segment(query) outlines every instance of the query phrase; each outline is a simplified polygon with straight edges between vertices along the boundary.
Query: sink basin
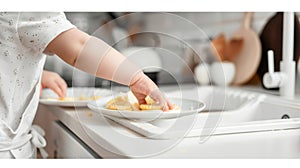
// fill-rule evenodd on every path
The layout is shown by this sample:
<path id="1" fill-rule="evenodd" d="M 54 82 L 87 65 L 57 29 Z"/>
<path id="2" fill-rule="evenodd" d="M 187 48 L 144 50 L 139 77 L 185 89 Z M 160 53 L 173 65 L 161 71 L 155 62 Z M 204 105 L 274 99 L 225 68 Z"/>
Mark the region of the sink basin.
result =
<path id="1" fill-rule="evenodd" d="M 300 102 L 291 100 L 286 100 L 279 97 L 273 96 L 267 96 L 264 100 L 259 103 L 259 106 L 256 107 L 254 111 L 255 113 L 253 116 L 252 120 L 269 120 L 288 119 L 293 119 L 300 118 Z"/>
<path id="2" fill-rule="evenodd" d="M 137 142 L 143 144 L 138 148 L 138 152 L 143 151 L 147 157 L 158 158 L 300 158 L 300 101 L 285 99 L 281 97 L 264 93 L 249 91 L 239 88 L 232 88 L 204 87 L 185 87 L 186 90 L 177 91 L 173 88 L 169 90 L 167 96 L 171 97 L 195 99 L 205 102 L 207 108 L 203 111 L 194 115 L 187 116 L 174 119 L 161 119 L 148 122 L 135 121 L 117 118 L 111 118 L 112 120 L 129 129 L 135 132 L 138 137 L 133 138 Z M 141 142 L 147 142 L 145 145 Z"/>
<path id="3" fill-rule="evenodd" d="M 151 155 L 151 157 L 158 158 L 300 158 L 300 101 L 288 100 L 277 96 L 250 91 L 243 90 L 236 88 L 198 87 L 199 88 L 168 92 L 167 96 L 172 97 L 187 98 L 200 100 L 206 103 L 207 108 L 203 111 L 193 116 L 187 116 L 176 119 L 167 119 L 155 120 L 151 122 L 132 121 L 124 119 L 112 118 L 111 119 L 141 135 L 142 138 L 156 145 L 170 142 L 172 147 Z M 153 146 L 146 150 L 152 151 Z"/>
<path id="4" fill-rule="evenodd" d="M 175 119 L 165 119 L 155 120 L 148 123 L 136 121 L 129 121 L 116 119 L 112 119 L 129 128 L 149 138 L 156 139 L 165 139 L 185 137 L 204 137 L 203 140 L 211 136 L 218 135 L 265 131 L 281 129 L 290 129 L 300 127 L 300 103 L 294 101 L 282 99 L 279 97 L 231 88 L 221 88 L 210 86 L 205 87 L 200 87 L 192 89 L 170 92 L 166 95 L 169 97 L 187 98 L 200 100 L 206 104 L 206 108 L 201 112 L 193 116 L 182 117 Z"/>
<path id="5" fill-rule="evenodd" d="M 192 89 L 176 91 L 167 93 L 168 98 L 169 97 L 184 98 L 200 100 L 206 104 L 206 107 L 203 112 L 217 112 L 230 111 L 237 110 L 243 107 L 247 104 L 250 104 L 260 96 L 256 93 L 240 91 L 235 89 L 229 89 L 220 87 L 207 86 L 203 86 L 205 87 L 200 87 Z"/>

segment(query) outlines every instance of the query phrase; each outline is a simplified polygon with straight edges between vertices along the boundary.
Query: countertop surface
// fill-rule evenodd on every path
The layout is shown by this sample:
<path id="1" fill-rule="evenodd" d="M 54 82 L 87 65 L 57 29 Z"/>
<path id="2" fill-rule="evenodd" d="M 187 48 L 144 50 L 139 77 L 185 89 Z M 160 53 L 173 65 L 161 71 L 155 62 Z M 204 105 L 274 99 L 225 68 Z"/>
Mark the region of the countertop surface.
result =
<path id="1" fill-rule="evenodd" d="M 110 120 L 105 118 L 101 115 L 93 112 L 87 108 L 78 108 L 76 109 L 72 108 L 50 107 L 49 106 L 49 110 L 56 115 L 61 122 L 65 125 L 84 142 L 100 156 L 104 158 L 124 158 L 128 157 L 133 158 L 155 157 L 159 154 L 165 151 L 171 149 L 175 145 L 182 141 L 180 139 L 158 140 L 146 138 Z M 198 139 L 195 139 L 193 143 L 196 144 L 198 143 Z"/>
<path id="2" fill-rule="evenodd" d="M 100 114 L 94 112 L 88 108 L 73 108 L 41 105 L 44 106 L 51 112 L 65 125 L 99 155 L 102 157 L 111 158 L 118 157 L 116 158 L 125 157 L 154 157 L 159 153 L 172 147 L 173 145 L 178 143 L 179 139 L 171 140 L 155 140 L 146 138 L 104 117 Z M 178 86 L 165 86 L 161 88 L 166 92 L 169 92 L 178 89 Z M 185 85 L 180 88 L 185 89 L 193 88 L 193 85 Z M 119 92 L 120 91 L 127 88 L 118 88 Z M 147 150 L 142 150 L 143 148 L 147 148 Z M 134 144 L 134 148 L 130 144 Z M 153 148 L 149 148 L 150 145 Z"/>
<path id="3" fill-rule="evenodd" d="M 172 150 L 177 152 L 185 152 L 178 148 L 172 148 L 174 145 L 179 146 L 184 146 L 188 144 L 199 144 L 199 139 L 195 138 L 176 139 L 164 140 L 157 140 L 146 138 L 118 124 L 87 108 L 72 108 L 52 106 L 42 105 L 51 112 L 66 126 L 101 157 L 108 158 L 136 157 L 140 158 L 147 157 L 155 157 L 159 155 L 161 157 Z M 247 86 L 245 87 L 231 87 L 231 88 L 270 94 L 277 96 L 279 91 L 268 91 L 256 86 Z M 180 86 L 170 85 L 168 86 L 161 86 L 161 89 L 166 92 L 171 92 L 180 89 L 190 89 L 195 87 L 195 85 L 184 85 Z M 296 99 L 300 96 L 297 96 L 293 99 Z"/>

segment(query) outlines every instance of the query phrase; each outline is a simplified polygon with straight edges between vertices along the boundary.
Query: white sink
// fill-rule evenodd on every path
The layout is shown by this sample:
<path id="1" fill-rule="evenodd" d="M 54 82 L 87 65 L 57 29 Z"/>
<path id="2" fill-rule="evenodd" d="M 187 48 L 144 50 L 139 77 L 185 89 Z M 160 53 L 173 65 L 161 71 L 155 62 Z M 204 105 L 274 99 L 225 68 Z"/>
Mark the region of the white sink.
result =
<path id="1" fill-rule="evenodd" d="M 278 97 L 252 92 L 229 88 L 222 88 L 207 86 L 209 87 L 200 87 L 193 89 L 170 92 L 166 95 L 169 97 L 196 99 L 205 103 L 206 107 L 203 111 L 194 116 L 188 116 L 175 119 L 162 119 L 153 121 L 149 123 L 134 121 L 119 120 L 118 122 L 131 129 L 149 138 L 156 139 L 165 139 L 185 137 L 207 137 L 215 135 L 251 132 L 274 130 L 275 129 L 290 129 L 300 127 L 300 120 L 296 119 L 300 117 L 300 103 L 294 101 L 282 99 Z"/>
<path id="2" fill-rule="evenodd" d="M 215 112 L 220 111 L 228 111 L 237 110 L 243 107 L 247 104 L 251 103 L 259 97 L 257 96 L 263 97 L 253 92 L 247 92 L 234 89 L 223 88 L 208 86 L 203 86 L 205 87 L 200 87 L 192 89 L 176 91 L 167 93 L 168 98 L 169 97 L 173 97 L 199 100 L 205 103 L 206 107 L 204 111 L 211 111 Z"/>
<path id="3" fill-rule="evenodd" d="M 151 157 L 166 158 L 263 158 L 300 158 L 300 101 L 284 99 L 280 97 L 242 90 L 241 89 L 208 87 L 198 87 L 200 88 L 179 91 L 169 92 L 167 96 L 174 97 L 180 97 L 194 99 L 198 99 L 206 103 L 207 107 L 204 112 L 200 112 L 194 116 L 189 116 L 173 119 L 156 120 L 149 123 L 143 122 L 114 119 L 113 120 L 147 138 L 152 141 L 159 142 L 165 142 L 168 140 L 178 139 L 176 146 L 172 148 Z"/>

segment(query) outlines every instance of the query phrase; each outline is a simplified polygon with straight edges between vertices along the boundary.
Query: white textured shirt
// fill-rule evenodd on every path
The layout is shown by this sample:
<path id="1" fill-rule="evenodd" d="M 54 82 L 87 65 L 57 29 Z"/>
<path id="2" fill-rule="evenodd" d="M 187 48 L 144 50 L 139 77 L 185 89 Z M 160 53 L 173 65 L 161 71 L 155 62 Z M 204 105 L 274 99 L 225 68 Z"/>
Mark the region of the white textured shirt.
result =
<path id="1" fill-rule="evenodd" d="M 35 12 L 31 13 L 27 12 L 16 13 L 10 12 L 1 12 L 0 15 L 0 155 L 1 153 L 1 142 L 5 142 L 8 140 L 12 140 L 22 134 L 26 134 L 30 129 L 33 120 L 37 109 L 39 96 L 40 79 L 45 61 L 45 49 L 50 42 L 61 33 L 75 27 L 66 18 L 63 13 L 45 13 Z"/>

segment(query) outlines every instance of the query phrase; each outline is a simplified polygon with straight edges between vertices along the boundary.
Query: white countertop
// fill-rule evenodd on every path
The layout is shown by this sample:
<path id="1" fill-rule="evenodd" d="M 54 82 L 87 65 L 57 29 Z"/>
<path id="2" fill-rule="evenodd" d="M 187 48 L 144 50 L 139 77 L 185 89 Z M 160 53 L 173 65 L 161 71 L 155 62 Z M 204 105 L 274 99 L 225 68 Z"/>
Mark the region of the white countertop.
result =
<path id="1" fill-rule="evenodd" d="M 49 110 L 55 114 L 61 122 L 65 125 L 93 150 L 100 156 L 104 158 L 126 158 L 128 157 L 133 158 L 156 157 L 160 154 L 170 149 L 182 141 L 179 139 L 161 140 L 149 139 L 144 137 L 112 121 L 104 118 L 100 114 L 94 113 L 90 110 L 86 108 L 75 109 L 71 108 L 49 107 L 48 106 Z M 196 139 L 188 138 L 189 144 L 198 144 L 199 139 L 197 137 Z"/>
<path id="2" fill-rule="evenodd" d="M 98 154 L 102 157 L 106 158 L 121 157 L 154 157 L 156 156 L 151 156 L 153 153 L 164 152 L 160 149 L 167 149 L 177 143 L 178 140 L 158 140 L 148 139 L 110 120 L 105 118 L 100 114 L 96 113 L 91 110 L 87 108 L 71 108 L 42 105 L 51 112 L 65 125 L 82 140 Z M 168 86 L 163 89 L 165 91 L 172 91 L 177 86 Z M 184 88 L 188 89 L 193 86 L 185 85 Z M 123 90 L 120 87 L 119 90 Z"/>
<path id="3" fill-rule="evenodd" d="M 140 158 L 147 157 L 163 157 L 169 152 L 177 152 L 177 156 L 181 154 L 184 158 L 184 148 L 172 148 L 174 145 L 179 146 L 184 146 L 196 144 L 199 144 L 199 139 L 197 138 L 174 139 L 170 140 L 160 140 L 148 139 L 108 119 L 104 118 L 101 114 L 96 113 L 87 108 L 70 108 L 51 106 L 42 105 L 55 115 L 65 125 L 84 142 L 96 152 L 100 156 L 104 158 L 109 158 L 136 157 Z M 267 91 L 259 87 L 248 86 L 243 88 L 250 91 L 278 95 L 278 91 Z M 178 86 L 161 86 L 162 90 L 168 92 L 178 89 Z M 180 89 L 186 89 L 193 88 L 195 85 L 182 85 Z M 236 88 L 241 89 L 241 86 Z"/>

